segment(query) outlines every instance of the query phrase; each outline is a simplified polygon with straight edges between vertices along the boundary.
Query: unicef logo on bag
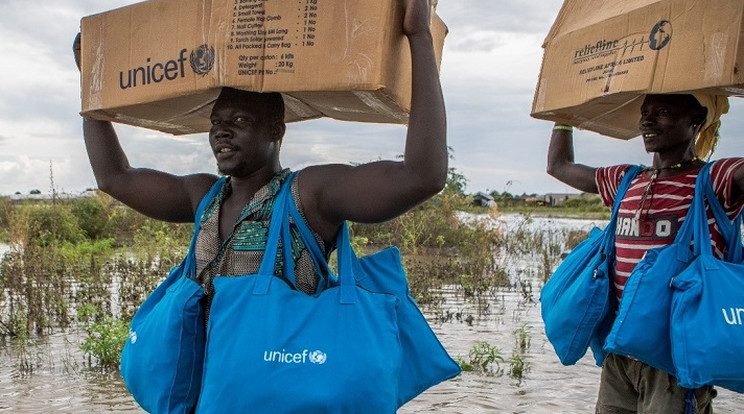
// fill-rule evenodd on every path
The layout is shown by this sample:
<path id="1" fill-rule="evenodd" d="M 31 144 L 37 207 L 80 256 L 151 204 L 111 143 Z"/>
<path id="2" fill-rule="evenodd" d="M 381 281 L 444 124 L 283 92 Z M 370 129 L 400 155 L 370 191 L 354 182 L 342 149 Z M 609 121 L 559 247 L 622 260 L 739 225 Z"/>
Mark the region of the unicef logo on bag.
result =
<path id="1" fill-rule="evenodd" d="M 321 364 L 325 363 L 327 358 L 326 353 L 323 352 L 319 350 L 317 350 L 310 353 L 309 358 L 312 363 L 317 364 Z"/>
<path id="2" fill-rule="evenodd" d="M 131 344 L 132 344 L 136 343 L 137 339 L 137 335 L 136 331 L 130 331 L 128 335 L 128 338 Z"/>
<path id="3" fill-rule="evenodd" d="M 327 357 L 326 353 L 320 350 L 316 350 L 311 352 L 306 349 L 301 352 L 293 352 L 283 349 L 280 351 L 264 351 L 263 358 L 264 362 L 273 362 L 285 364 L 304 364 L 308 362 L 318 365 L 325 364 Z"/>

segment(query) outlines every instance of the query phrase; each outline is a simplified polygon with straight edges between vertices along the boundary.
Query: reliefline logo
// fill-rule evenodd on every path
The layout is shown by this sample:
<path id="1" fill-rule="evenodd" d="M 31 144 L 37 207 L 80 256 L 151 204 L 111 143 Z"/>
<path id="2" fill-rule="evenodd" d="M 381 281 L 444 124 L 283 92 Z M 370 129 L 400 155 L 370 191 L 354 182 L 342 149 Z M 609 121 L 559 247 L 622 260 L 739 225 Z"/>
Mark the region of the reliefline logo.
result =
<path id="1" fill-rule="evenodd" d="M 317 350 L 310 352 L 307 348 L 301 352 L 289 352 L 284 349 L 280 351 L 264 351 L 263 359 L 267 362 L 273 362 L 287 364 L 304 364 L 308 362 L 319 365 L 326 363 L 327 356 L 326 353 L 320 350 Z"/>
<path id="2" fill-rule="evenodd" d="M 668 45 L 672 38 L 672 24 L 667 20 L 659 20 L 651 29 L 647 35 L 632 39 L 601 39 L 594 43 L 585 45 L 581 48 L 574 51 L 574 60 L 579 60 L 586 59 L 600 55 L 607 55 L 615 53 L 619 51 L 628 52 L 640 51 L 647 47 L 652 50 L 659 51 Z"/>
<path id="3" fill-rule="evenodd" d="M 160 62 L 153 62 L 150 57 L 146 58 L 145 65 L 119 72 L 119 87 L 123 90 L 140 86 L 163 82 L 185 77 L 186 75 L 185 63 L 187 59 L 187 53 L 190 67 L 195 74 L 202 76 L 206 75 L 214 66 L 215 58 L 215 52 L 214 47 L 204 44 L 189 52 L 186 48 L 181 49 L 176 57 Z"/>

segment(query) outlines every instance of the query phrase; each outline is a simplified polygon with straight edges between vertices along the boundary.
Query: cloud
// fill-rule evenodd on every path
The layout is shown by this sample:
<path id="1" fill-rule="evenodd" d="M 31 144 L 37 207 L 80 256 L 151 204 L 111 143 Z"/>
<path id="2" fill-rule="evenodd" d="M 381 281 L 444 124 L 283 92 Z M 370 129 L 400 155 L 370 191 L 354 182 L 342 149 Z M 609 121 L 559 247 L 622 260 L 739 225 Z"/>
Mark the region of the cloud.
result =
<path id="1" fill-rule="evenodd" d="M 502 190 L 509 181 L 512 193 L 554 192 L 565 191 L 565 186 L 544 173 L 551 123 L 534 119 L 529 116 L 542 58 L 542 43 L 563 0 L 439 0 L 438 13 L 449 28 L 441 69 L 442 85 L 447 107 L 449 144 L 454 150 L 454 160 L 450 163 L 469 179 L 467 191 Z M 0 32 L 3 76 L 0 81 L 0 194 L 49 188 L 50 162 L 53 167 L 56 185 L 72 192 L 96 186 L 82 141 L 79 75 L 72 58 L 71 45 L 82 17 L 130 4 L 136 0 L 71 0 L 40 5 L 24 0 L 5 0 L 0 18 Z M 295 169 L 318 163 L 352 163 L 394 158 L 403 153 L 406 129 L 399 125 L 378 125 L 321 119 L 289 125 L 282 151 L 282 164 Z M 116 128 L 132 165 L 161 169 L 176 174 L 215 171 L 215 164 L 204 134 L 176 137 L 118 124 Z M 578 130 L 575 141 L 577 161 L 596 166 L 629 162 L 650 164 L 650 156 L 644 152 L 639 139 L 625 142 Z M 723 118 L 722 139 L 715 157 L 744 155 L 744 118 L 739 115 L 744 109 L 744 102 L 734 97 L 730 114 Z"/>
<path id="2" fill-rule="evenodd" d="M 437 12 L 453 31 L 459 30 L 463 31 L 476 30 L 480 28 L 495 29 L 506 32 L 527 33 L 542 33 L 546 34 L 562 3 L 558 0 L 498 0 L 498 2 L 491 0 L 439 0 Z"/>

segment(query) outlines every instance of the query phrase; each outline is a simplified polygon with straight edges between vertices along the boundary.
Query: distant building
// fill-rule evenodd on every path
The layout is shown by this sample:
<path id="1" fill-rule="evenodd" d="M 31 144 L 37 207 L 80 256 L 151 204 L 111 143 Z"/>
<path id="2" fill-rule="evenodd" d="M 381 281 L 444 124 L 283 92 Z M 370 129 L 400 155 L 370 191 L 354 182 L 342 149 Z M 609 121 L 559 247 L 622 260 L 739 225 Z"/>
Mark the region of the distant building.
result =
<path id="1" fill-rule="evenodd" d="M 547 196 L 539 195 L 533 195 L 531 196 L 525 196 L 521 197 L 525 203 L 526 204 L 532 206 L 542 206 L 549 205 L 549 200 Z"/>
<path id="2" fill-rule="evenodd" d="M 544 201 L 545 205 L 553 207 L 562 205 L 565 202 L 570 199 L 579 198 L 586 196 L 588 194 L 582 193 L 548 193 L 543 196 Z"/>
<path id="3" fill-rule="evenodd" d="M 541 206 L 554 207 L 559 206 L 566 202 L 567 200 L 576 198 L 589 197 L 593 195 L 585 193 L 549 193 L 542 195 L 523 195 L 519 197 L 526 205 L 533 206 Z"/>
<path id="4" fill-rule="evenodd" d="M 483 192 L 478 192 L 473 195 L 473 205 L 477 207 L 482 207 L 491 208 L 496 207 L 496 203 L 491 195 L 487 194 Z"/>
<path id="5" fill-rule="evenodd" d="M 27 200 L 52 200 L 52 195 L 48 193 L 36 193 L 22 194 L 17 192 L 15 194 L 7 196 L 10 200 L 16 201 Z M 77 194 L 62 193 L 58 193 L 55 195 L 57 199 L 74 199 L 95 197 L 97 193 L 95 190 L 87 190 Z"/>

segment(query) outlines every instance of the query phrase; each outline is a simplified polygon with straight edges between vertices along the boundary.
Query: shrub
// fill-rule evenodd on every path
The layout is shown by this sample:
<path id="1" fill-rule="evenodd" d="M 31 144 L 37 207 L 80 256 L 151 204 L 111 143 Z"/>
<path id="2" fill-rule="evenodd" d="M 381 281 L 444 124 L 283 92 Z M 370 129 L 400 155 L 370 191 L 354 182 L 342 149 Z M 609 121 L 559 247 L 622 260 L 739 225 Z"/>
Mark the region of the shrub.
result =
<path id="1" fill-rule="evenodd" d="M 419 304 L 431 304 L 437 302 L 436 292 L 438 287 L 447 284 L 463 284 L 464 291 L 467 296 L 478 296 L 488 292 L 491 288 L 504 283 L 503 275 L 495 269 L 494 253 L 499 236 L 498 232 L 488 228 L 487 223 L 480 221 L 464 224 L 458 217 L 458 213 L 468 205 L 468 198 L 459 192 L 445 191 L 391 221 L 374 224 L 355 223 L 352 228 L 354 237 L 365 239 L 370 247 L 377 248 L 381 246 L 395 245 L 400 248 L 412 293 Z"/>
<path id="2" fill-rule="evenodd" d="M 603 203 L 600 196 L 596 195 L 598 196 L 572 198 L 565 201 L 560 207 L 567 208 L 573 208 L 583 212 L 604 212 L 608 209 Z"/>
<path id="3" fill-rule="evenodd" d="M 54 247 L 44 247 L 32 244 L 21 250 L 8 252 L 0 264 L 0 291 L 7 293 L 0 298 L 0 322 L 18 320 L 17 316 L 23 315 L 24 326 L 14 323 L 10 334 L 22 336 L 34 331 L 40 334 L 51 331 L 58 326 L 67 326 L 69 322 L 68 312 L 70 303 L 71 282 L 67 275 L 71 274 L 72 266 Z"/>
<path id="4" fill-rule="evenodd" d="M 57 204 L 26 205 L 22 209 L 27 209 L 28 219 L 25 223 L 28 227 L 29 242 L 42 246 L 46 246 L 50 245 L 54 242 L 67 242 L 76 243 L 84 239 L 84 234 L 80 227 L 77 217 L 73 214 L 69 205 Z M 24 220 L 15 221 L 11 222 L 11 226 L 18 224 L 23 226 Z"/>
<path id="5" fill-rule="evenodd" d="M 13 211 L 13 206 L 10 199 L 7 197 L 0 197 L 0 229 L 7 229 L 10 224 Z"/>
<path id="6" fill-rule="evenodd" d="M 97 366 L 103 370 L 114 370 L 118 368 L 121 352 L 128 335 L 128 323 L 120 319 L 117 319 L 109 315 L 102 315 L 96 307 L 89 305 L 85 305 L 78 309 L 78 319 L 87 335 L 80 348 L 88 357 L 90 365 L 93 365 L 91 359 L 95 360 Z"/>
<path id="7" fill-rule="evenodd" d="M 192 223 L 169 223 L 148 218 L 146 218 L 140 227 L 137 228 L 133 236 L 133 243 L 137 253 L 141 253 L 167 257 L 172 256 L 175 251 L 177 256 L 185 255 L 190 243 L 194 228 Z"/>
<path id="8" fill-rule="evenodd" d="M 480 341 L 473 345 L 466 360 L 466 359 L 459 355 L 456 359 L 462 370 L 466 372 L 471 372 L 475 371 L 487 374 L 495 374 L 499 375 L 503 372 L 500 363 L 505 361 L 499 348 L 485 341 Z"/>
<path id="9" fill-rule="evenodd" d="M 105 205 L 103 200 L 99 197 L 90 197 L 82 199 L 76 200 L 72 203 L 72 212 L 77 218 L 81 229 L 86 236 L 90 239 L 97 239 L 102 237 L 108 223 L 110 215 L 110 209 Z"/>

